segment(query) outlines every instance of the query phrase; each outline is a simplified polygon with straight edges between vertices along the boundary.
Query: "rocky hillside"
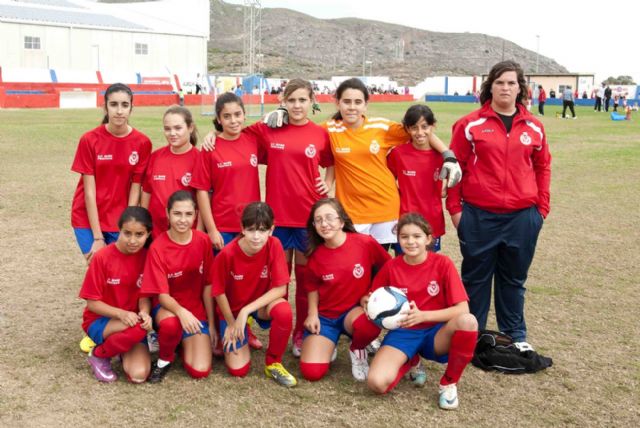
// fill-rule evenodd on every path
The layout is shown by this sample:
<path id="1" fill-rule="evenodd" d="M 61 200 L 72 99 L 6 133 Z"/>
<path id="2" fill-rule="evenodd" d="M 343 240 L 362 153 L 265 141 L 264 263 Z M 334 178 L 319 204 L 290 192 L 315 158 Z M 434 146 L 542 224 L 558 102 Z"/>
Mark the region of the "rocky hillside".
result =
<path id="1" fill-rule="evenodd" d="M 275 8 L 262 8 L 262 50 L 263 56 L 262 71 L 267 75 L 287 77 L 327 78 L 333 75 L 362 75 L 363 61 L 371 61 L 371 65 L 366 64 L 366 75 L 372 67 L 373 75 L 388 75 L 402 84 L 412 84 L 434 75 L 466 75 L 486 73 L 493 64 L 503 59 L 515 59 L 528 71 L 536 71 L 536 52 L 525 49 L 507 40 L 476 33 L 448 33 L 434 32 L 380 22 L 351 18 L 324 20 L 287 9 Z M 211 72 L 242 72 L 243 26 L 243 6 L 225 3 L 221 0 L 211 0 L 211 40 L 209 44 L 209 65 Z M 565 68 L 550 58 L 539 56 L 539 69 L 540 73 L 567 72 Z M 404 44 L 404 55 L 399 55 L 402 41 Z"/>

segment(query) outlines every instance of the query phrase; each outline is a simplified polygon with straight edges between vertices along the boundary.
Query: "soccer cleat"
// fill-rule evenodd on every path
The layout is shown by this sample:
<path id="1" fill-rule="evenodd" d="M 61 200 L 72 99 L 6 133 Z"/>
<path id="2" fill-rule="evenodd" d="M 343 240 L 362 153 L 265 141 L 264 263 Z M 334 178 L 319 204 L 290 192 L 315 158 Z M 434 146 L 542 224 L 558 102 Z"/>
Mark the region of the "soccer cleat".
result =
<path id="1" fill-rule="evenodd" d="M 451 384 L 446 386 L 440 385 L 439 388 L 439 408 L 447 410 L 453 410 L 458 408 L 459 403 L 457 393 L 457 389 L 456 384 Z"/>
<path id="2" fill-rule="evenodd" d="M 149 383 L 160 383 L 171 368 L 172 364 L 170 363 L 163 367 L 158 367 L 157 362 L 153 365 L 151 373 L 148 380 Z"/>
<path id="3" fill-rule="evenodd" d="M 80 348 L 83 352 L 88 353 L 96 346 L 95 342 L 87 335 L 85 335 L 79 344 Z"/>
<path id="4" fill-rule="evenodd" d="M 159 350 L 158 334 L 154 331 L 150 331 L 147 335 L 147 340 L 148 348 L 150 353 L 157 353 Z"/>
<path id="5" fill-rule="evenodd" d="M 514 346 L 521 352 L 532 351 L 534 351 L 534 349 L 529 343 L 525 341 L 520 341 L 522 342 L 514 342 Z"/>
<path id="6" fill-rule="evenodd" d="M 111 365 L 111 358 L 101 358 L 94 356 L 90 353 L 87 359 L 87 361 L 91 367 L 95 376 L 98 381 L 110 383 L 117 380 L 117 375 L 113 371 Z"/>
<path id="7" fill-rule="evenodd" d="M 251 348 L 255 350 L 259 350 L 263 348 L 263 344 L 262 343 L 255 335 L 252 331 L 250 325 L 247 329 L 247 340 L 250 347 Z"/>
<path id="8" fill-rule="evenodd" d="M 331 357 L 330 361 L 331 363 L 335 361 L 337 358 L 337 346 L 335 346 L 333 351 Z"/>
<path id="9" fill-rule="evenodd" d="M 292 337 L 292 353 L 294 357 L 299 358 L 301 354 L 301 350 L 303 341 L 303 333 L 301 332 L 296 332 Z"/>
<path id="10" fill-rule="evenodd" d="M 427 377 L 426 371 L 421 360 L 416 365 L 411 367 L 408 374 L 409 379 L 414 386 L 418 387 L 422 387 L 425 385 Z"/>
<path id="11" fill-rule="evenodd" d="M 377 353 L 381 345 L 381 341 L 379 339 L 375 339 L 368 345 L 365 348 L 369 354 L 373 354 Z"/>
<path id="12" fill-rule="evenodd" d="M 354 350 L 356 351 L 349 350 L 352 366 L 352 374 L 355 379 L 359 381 L 364 381 L 367 379 L 369 368 L 368 359 L 368 353 L 366 349 Z"/>
<path id="13" fill-rule="evenodd" d="M 265 367 L 265 375 L 269 378 L 274 380 L 281 385 L 288 387 L 293 387 L 297 385 L 297 381 L 295 377 L 288 372 L 282 365 L 282 364 L 277 362 L 269 365 Z"/>

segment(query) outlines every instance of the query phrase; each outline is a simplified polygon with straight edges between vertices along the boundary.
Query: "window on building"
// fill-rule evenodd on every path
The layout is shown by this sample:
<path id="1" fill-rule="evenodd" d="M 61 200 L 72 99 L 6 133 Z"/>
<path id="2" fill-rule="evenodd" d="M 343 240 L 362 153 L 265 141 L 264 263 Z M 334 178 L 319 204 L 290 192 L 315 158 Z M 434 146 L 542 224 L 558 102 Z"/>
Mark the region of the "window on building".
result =
<path id="1" fill-rule="evenodd" d="M 24 38 L 24 48 L 27 49 L 37 49 L 39 50 L 41 48 L 40 37 L 26 36 Z"/>
<path id="2" fill-rule="evenodd" d="M 135 54 L 138 55 L 148 55 L 148 44 L 144 43 L 135 43 Z"/>

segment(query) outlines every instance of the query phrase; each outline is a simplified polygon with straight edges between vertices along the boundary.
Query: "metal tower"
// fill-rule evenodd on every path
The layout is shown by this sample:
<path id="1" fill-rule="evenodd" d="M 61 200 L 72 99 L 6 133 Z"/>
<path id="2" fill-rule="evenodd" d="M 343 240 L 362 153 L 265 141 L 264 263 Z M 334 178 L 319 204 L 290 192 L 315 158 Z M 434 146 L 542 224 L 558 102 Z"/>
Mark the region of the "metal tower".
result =
<path id="1" fill-rule="evenodd" d="M 244 21 L 243 26 L 244 34 L 243 61 L 245 70 L 248 74 L 252 74 L 258 71 L 261 61 L 258 60 L 262 58 L 261 49 L 261 0 L 244 0 Z"/>

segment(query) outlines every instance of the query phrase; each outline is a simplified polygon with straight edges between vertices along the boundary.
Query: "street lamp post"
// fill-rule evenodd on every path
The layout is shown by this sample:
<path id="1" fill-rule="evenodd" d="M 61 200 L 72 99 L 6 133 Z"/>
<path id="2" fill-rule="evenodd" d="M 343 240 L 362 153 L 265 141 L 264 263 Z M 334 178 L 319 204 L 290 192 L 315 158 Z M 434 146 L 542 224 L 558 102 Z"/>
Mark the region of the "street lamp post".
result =
<path id="1" fill-rule="evenodd" d="M 539 57 L 540 39 L 540 35 L 536 35 L 537 42 L 536 61 L 536 73 L 539 73 Z"/>
<path id="2" fill-rule="evenodd" d="M 364 62 L 366 63 L 365 64 L 369 66 L 369 76 L 372 76 L 372 61 L 368 60 Z"/>

